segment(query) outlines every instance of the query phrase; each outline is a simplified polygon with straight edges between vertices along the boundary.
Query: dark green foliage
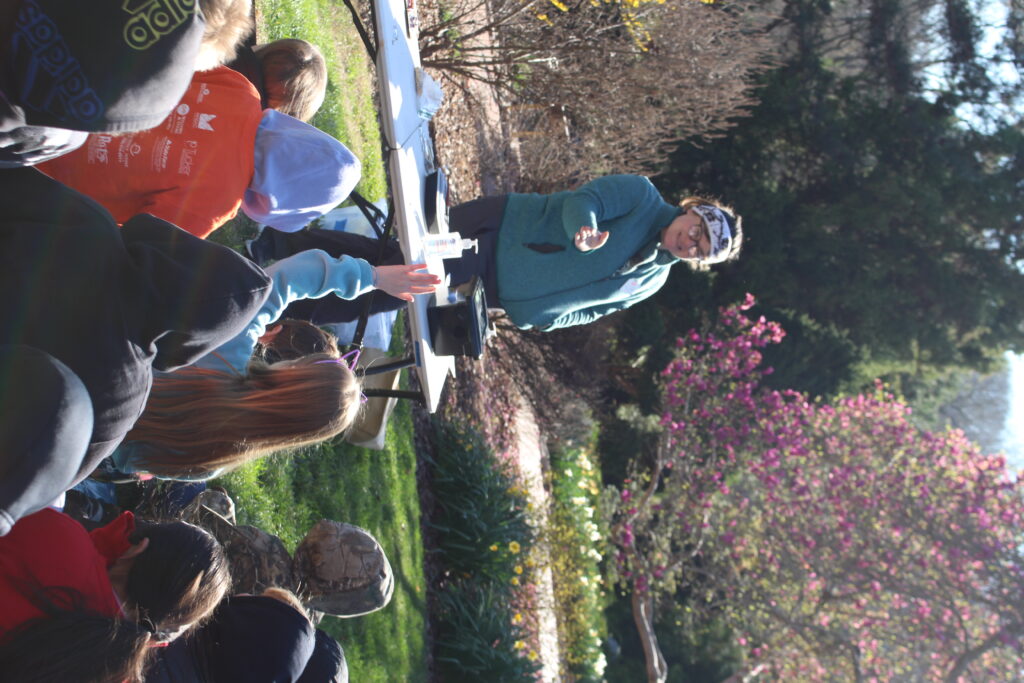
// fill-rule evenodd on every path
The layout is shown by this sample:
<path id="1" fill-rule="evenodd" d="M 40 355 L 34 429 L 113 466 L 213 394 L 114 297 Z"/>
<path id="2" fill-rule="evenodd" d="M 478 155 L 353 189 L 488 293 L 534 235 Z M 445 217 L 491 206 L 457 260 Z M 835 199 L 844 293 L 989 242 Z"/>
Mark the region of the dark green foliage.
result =
<path id="1" fill-rule="evenodd" d="M 764 360 L 763 365 L 773 370 L 763 383 L 767 387 L 781 390 L 799 386 L 814 396 L 827 396 L 834 395 L 853 380 L 852 368 L 862 360 L 860 351 L 850 340 L 848 334 L 832 325 L 822 325 L 805 314 L 779 310 L 768 310 L 760 306 L 756 310 L 768 319 L 780 323 L 786 332 L 785 343 L 780 345 L 770 345 L 762 350 Z"/>
<path id="2" fill-rule="evenodd" d="M 1024 318 L 1024 275 L 1013 263 L 1021 258 L 1021 218 L 1024 190 L 1018 183 L 1024 158 L 1024 139 L 1012 126 L 986 136 L 961 128 L 947 105 L 915 96 L 880 98 L 851 78 L 842 78 L 819 63 L 792 63 L 773 72 L 762 87 L 762 104 L 725 139 L 699 149 L 682 150 L 672 158 L 672 169 L 658 179 L 662 187 L 714 192 L 728 199 L 744 217 L 746 240 L 741 260 L 717 270 L 711 289 L 717 306 L 738 300 L 750 290 L 767 309 L 787 311 L 792 321 L 812 321 L 816 340 L 843 347 L 841 357 L 831 359 L 825 383 L 811 376 L 796 377 L 795 389 L 825 393 L 856 373 L 858 363 L 885 364 L 891 377 L 916 375 L 924 368 L 968 367 L 985 370 L 1002 349 L 1024 347 L 1020 320 Z M 696 307 L 705 297 L 677 287 L 672 294 Z M 806 349 L 794 349 L 791 362 L 775 361 L 781 367 L 795 366 Z"/>
<path id="3" fill-rule="evenodd" d="M 521 629 L 511 623 L 512 613 L 507 589 L 494 582 L 471 580 L 450 581 L 439 593 L 436 600 L 438 626 L 434 643 L 437 672 L 441 681 L 532 681 L 539 666 L 522 655 Z"/>
<path id="4" fill-rule="evenodd" d="M 636 306 L 625 310 L 621 316 L 624 321 L 617 339 L 628 347 L 637 348 L 660 341 L 665 331 L 665 313 L 658 306 Z"/>
<path id="5" fill-rule="evenodd" d="M 720 621 L 703 623 L 693 618 L 681 600 L 679 603 L 668 605 L 660 614 L 656 626 L 660 647 L 668 665 L 667 683 L 690 683 L 694 681 L 724 681 L 737 671 L 742 663 L 742 651 L 736 646 L 732 631 Z"/>
<path id="6" fill-rule="evenodd" d="M 668 683 L 717 683 L 725 680 L 742 666 L 741 653 L 733 641 L 733 635 L 723 623 L 713 619 L 709 623 L 695 617 L 707 613 L 688 610 L 687 605 L 694 598 L 683 589 L 659 607 L 655 626 L 659 647 L 668 664 Z M 619 596 L 605 609 L 609 638 L 615 642 L 615 647 L 606 649 L 619 651 L 618 656 L 609 656 L 605 679 L 607 683 L 631 683 L 645 679 L 644 660 L 641 646 L 637 633 L 629 596 Z"/>
<path id="7" fill-rule="evenodd" d="M 441 565 L 455 577 L 483 577 L 506 584 L 513 576 L 509 546 L 514 542 L 524 549 L 532 543 L 534 533 L 527 522 L 525 494 L 519 489 L 504 463 L 499 462 L 492 450 L 485 445 L 481 436 L 470 428 L 435 421 L 436 456 L 429 460 L 432 467 L 432 486 L 437 505 L 428 525 L 437 531 L 437 552 Z"/>
<path id="8" fill-rule="evenodd" d="M 627 421 L 617 416 L 609 416 L 602 424 L 597 447 L 599 453 L 602 478 L 604 484 L 619 485 L 628 474 L 629 467 L 634 463 L 652 453 L 657 440 L 655 436 L 643 433 Z"/>
<path id="9" fill-rule="evenodd" d="M 464 425 L 434 421 L 436 456 L 429 460 L 436 506 L 428 525 L 436 531 L 436 558 L 440 565 L 441 583 L 434 594 L 435 658 L 441 681 L 529 681 L 537 667 L 525 657 L 522 629 L 512 623 L 512 583 L 519 581 L 515 567 L 522 564 L 535 536 L 525 517 L 526 498 L 511 476 L 506 463 L 501 462 L 476 431 Z"/>

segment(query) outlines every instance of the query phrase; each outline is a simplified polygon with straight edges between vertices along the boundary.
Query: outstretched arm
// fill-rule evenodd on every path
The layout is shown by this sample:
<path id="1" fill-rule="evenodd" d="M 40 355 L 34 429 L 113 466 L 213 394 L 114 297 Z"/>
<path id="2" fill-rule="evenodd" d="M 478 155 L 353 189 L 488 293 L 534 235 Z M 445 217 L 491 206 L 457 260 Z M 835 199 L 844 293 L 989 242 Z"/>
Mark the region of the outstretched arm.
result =
<path id="1" fill-rule="evenodd" d="M 210 354 L 201 359 L 196 365 L 224 371 L 244 372 L 259 339 L 291 303 L 303 299 L 318 298 L 331 294 L 347 299 L 353 299 L 376 287 L 403 300 L 411 300 L 414 294 L 429 292 L 441 281 L 435 275 L 419 272 L 424 266 L 420 264 L 372 267 L 365 260 L 344 256 L 335 258 L 320 250 L 306 250 L 268 266 L 266 271 L 273 281 L 273 286 L 269 297 L 244 331 L 216 350 L 216 355 Z"/>
<path id="2" fill-rule="evenodd" d="M 426 266 L 422 264 L 379 266 L 374 268 L 374 287 L 394 297 L 407 301 L 413 301 L 414 295 L 433 292 L 440 281 L 439 277 L 425 271 Z"/>
<path id="3" fill-rule="evenodd" d="M 346 257 L 335 258 L 320 250 L 307 250 L 281 260 L 266 268 L 266 273 L 273 279 L 270 295 L 243 331 L 211 353 L 198 360 L 196 365 L 222 371 L 244 373 L 258 340 L 281 315 L 289 304 L 300 299 L 317 298 L 333 293 L 346 298 L 354 298 L 373 289 L 373 269 L 365 260 Z"/>

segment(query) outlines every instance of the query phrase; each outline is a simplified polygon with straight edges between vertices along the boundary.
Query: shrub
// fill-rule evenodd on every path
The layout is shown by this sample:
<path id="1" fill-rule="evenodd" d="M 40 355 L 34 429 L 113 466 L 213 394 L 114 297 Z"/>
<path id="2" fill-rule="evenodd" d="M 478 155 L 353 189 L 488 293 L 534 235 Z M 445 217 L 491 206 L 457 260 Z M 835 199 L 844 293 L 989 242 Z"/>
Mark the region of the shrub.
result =
<path id="1" fill-rule="evenodd" d="M 749 294 L 745 303 L 722 311 L 719 327 L 705 334 L 694 331 L 678 342 L 679 356 L 664 372 L 666 409 L 661 419 L 666 433 L 652 467 L 639 470 L 619 488 L 607 488 L 618 581 L 631 591 L 637 621 L 651 613 L 655 597 L 668 597 L 682 587 L 691 597 L 687 606 L 731 630 L 753 676 L 758 670 L 777 680 L 1018 680 L 1024 641 L 1024 533 L 1024 481 L 1008 473 L 1004 457 L 984 455 L 959 432 L 922 432 L 909 421 L 910 408 L 878 385 L 873 393 L 815 402 L 800 392 L 764 389 L 760 349 L 783 338 L 779 325 L 743 314 L 755 303 Z M 651 627 L 641 632 L 649 671 L 664 669 Z"/>
<path id="2" fill-rule="evenodd" d="M 527 520 L 525 494 L 517 485 L 507 464 L 499 460 L 485 444 L 479 433 L 465 426 L 435 422 L 436 454 L 429 462 L 432 466 L 432 484 L 437 506 L 428 525 L 437 531 L 437 552 L 440 563 L 451 574 L 458 577 L 483 577 L 507 584 L 514 574 L 515 557 L 533 543 L 533 532 Z"/>
<path id="3" fill-rule="evenodd" d="M 523 630 L 513 623 L 507 588 L 500 584 L 472 579 L 451 581 L 438 593 L 436 608 L 438 622 L 435 643 L 435 659 L 440 680 L 453 681 L 517 681 L 534 680 L 534 674 L 540 666 L 523 654 L 526 649 Z"/>
<path id="4" fill-rule="evenodd" d="M 451 0 L 444 15 L 425 19 L 420 35 L 423 65 L 461 77 L 474 78 L 506 91 L 522 111 L 510 108 L 511 124 L 518 137 L 525 180 L 531 190 L 543 192 L 561 189 L 609 172 L 648 172 L 662 165 L 666 151 L 688 138 L 709 139 L 720 135 L 755 102 L 751 92 L 754 77 L 763 69 L 773 48 L 762 29 L 770 20 L 755 3 L 730 3 L 728 11 L 690 0 L 581 2 L 502 0 Z"/>
<path id="5" fill-rule="evenodd" d="M 523 575 L 527 557 L 534 542 L 534 532 L 527 519 L 525 492 L 517 485 L 509 462 L 499 458 L 485 443 L 481 434 L 464 424 L 435 421 L 436 456 L 429 458 L 436 506 L 428 525 L 437 532 L 435 555 L 441 567 L 441 584 L 435 594 L 433 613 L 436 627 L 435 656 L 441 680 L 533 681 L 538 655 L 527 643 L 528 636 L 520 615 L 514 616 L 517 586 L 530 579 Z"/>

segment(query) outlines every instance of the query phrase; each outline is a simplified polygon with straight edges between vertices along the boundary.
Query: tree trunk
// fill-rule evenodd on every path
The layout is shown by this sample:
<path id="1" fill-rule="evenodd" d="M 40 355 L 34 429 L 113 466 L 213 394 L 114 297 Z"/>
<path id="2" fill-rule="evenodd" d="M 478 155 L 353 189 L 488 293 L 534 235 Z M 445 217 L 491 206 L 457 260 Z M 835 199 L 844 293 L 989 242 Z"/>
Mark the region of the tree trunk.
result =
<path id="1" fill-rule="evenodd" d="M 658 645 L 653 623 L 653 599 L 634 591 L 631 597 L 632 611 L 643 649 L 646 667 L 648 683 L 665 683 L 667 676 L 667 665 Z"/>
<path id="2" fill-rule="evenodd" d="M 971 663 L 990 649 L 999 646 L 1003 637 L 1018 637 L 1024 628 L 1024 624 L 1017 622 L 1004 627 L 973 648 L 963 653 L 955 660 L 954 665 L 945 678 L 946 683 L 957 683 L 961 678 Z"/>

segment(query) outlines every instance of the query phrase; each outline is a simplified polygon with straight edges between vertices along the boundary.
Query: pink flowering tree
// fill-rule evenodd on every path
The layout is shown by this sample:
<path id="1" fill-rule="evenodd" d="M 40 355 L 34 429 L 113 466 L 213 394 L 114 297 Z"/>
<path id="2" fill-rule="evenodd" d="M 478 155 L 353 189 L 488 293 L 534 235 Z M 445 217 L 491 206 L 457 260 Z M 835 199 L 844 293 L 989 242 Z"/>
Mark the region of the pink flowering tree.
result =
<path id="1" fill-rule="evenodd" d="M 620 488 L 610 490 L 616 580 L 631 592 L 636 621 L 644 643 L 649 680 L 664 680 L 665 670 L 652 626 L 657 600 L 685 585 L 693 608 L 726 619 L 747 654 L 747 674 L 761 671 L 783 680 L 1009 680 L 1019 678 L 1024 647 L 1024 499 L 1020 482 L 1008 475 L 1003 458 L 983 455 L 959 432 L 927 433 L 908 422 L 909 408 L 877 386 L 874 392 L 823 403 L 791 391 L 771 391 L 759 386 L 761 348 L 784 337 L 776 323 L 747 318 L 752 296 L 741 305 L 723 310 L 716 328 L 706 335 L 693 332 L 679 341 L 677 358 L 664 370 L 664 437 L 651 465 L 636 469 Z"/>

